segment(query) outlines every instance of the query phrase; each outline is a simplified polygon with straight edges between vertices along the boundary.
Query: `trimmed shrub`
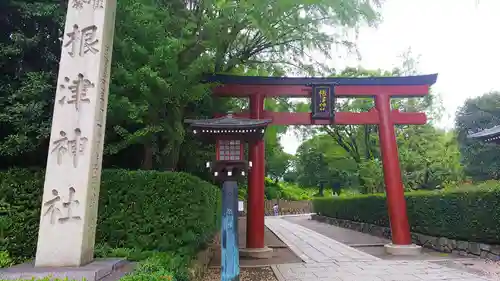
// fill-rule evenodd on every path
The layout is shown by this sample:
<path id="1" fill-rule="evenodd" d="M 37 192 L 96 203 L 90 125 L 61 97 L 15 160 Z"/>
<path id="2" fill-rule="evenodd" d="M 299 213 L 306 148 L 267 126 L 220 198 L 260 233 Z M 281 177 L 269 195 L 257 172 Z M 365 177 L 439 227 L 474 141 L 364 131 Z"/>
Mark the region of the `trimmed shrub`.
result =
<path id="1" fill-rule="evenodd" d="M 186 246 L 193 246 L 197 248 L 210 239 L 218 228 L 218 221 L 220 202 L 219 188 L 194 176 L 184 173 L 142 171 L 108 170 L 103 174 L 102 178 L 97 235 L 97 241 L 107 242 L 111 247 L 118 247 L 137 248 L 143 250 L 171 251 Z"/>
<path id="2" fill-rule="evenodd" d="M 405 194 L 411 231 L 428 235 L 453 239 L 494 244 L 500 244 L 500 189 L 492 188 L 488 190 L 482 189 L 471 191 L 449 191 L 445 192 L 433 191 L 422 191 Z M 349 197 L 319 198 L 314 199 L 313 204 L 314 211 L 322 215 L 347 220 L 369 223 L 381 226 L 389 227 L 389 221 L 385 195 L 380 194 L 362 195 Z"/>
<path id="3" fill-rule="evenodd" d="M 131 248 L 143 251 L 151 250 L 164 251 L 174 251 L 182 247 L 197 249 L 212 238 L 218 227 L 220 202 L 220 193 L 218 188 L 194 176 L 184 173 L 148 171 L 104 170 L 102 175 L 96 243 L 105 244 L 114 248 Z M 0 250 L 7 250 L 13 258 L 32 257 L 36 249 L 44 173 L 40 171 L 31 171 L 23 169 L 15 169 L 5 172 L 0 172 L 0 202 L 5 202 L 10 208 L 8 214 L 10 225 L 1 238 Z"/>
<path id="4" fill-rule="evenodd" d="M 44 180 L 44 173 L 41 171 L 33 171 L 25 169 L 15 169 L 5 172 L 0 172 L 0 202 L 9 209 L 2 212 L 7 214 L 2 219 L 8 221 L 9 227 L 3 230 L 0 245 L 0 251 L 6 250 L 16 260 L 22 258 L 34 256 L 36 249 L 36 244 L 38 233 L 38 226 L 40 218 L 40 208 L 41 204 Z"/>

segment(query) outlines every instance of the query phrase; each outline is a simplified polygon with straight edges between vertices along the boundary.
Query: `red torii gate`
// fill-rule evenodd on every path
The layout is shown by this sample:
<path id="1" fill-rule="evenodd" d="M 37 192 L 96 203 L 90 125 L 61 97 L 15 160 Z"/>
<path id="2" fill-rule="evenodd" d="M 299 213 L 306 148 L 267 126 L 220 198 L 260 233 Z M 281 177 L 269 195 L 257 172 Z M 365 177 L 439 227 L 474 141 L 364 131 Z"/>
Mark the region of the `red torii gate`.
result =
<path id="1" fill-rule="evenodd" d="M 428 75 L 399 77 L 337 78 L 294 78 L 214 75 L 207 78 L 206 82 L 220 84 L 213 89 L 213 95 L 220 97 L 249 97 L 249 111 L 235 114 L 237 116 L 258 119 L 272 119 L 274 125 L 319 125 L 334 124 L 338 125 L 359 124 L 370 124 L 379 125 L 380 144 L 382 159 L 393 245 L 398 249 L 412 244 L 399 162 L 397 145 L 394 124 L 425 124 L 427 120 L 425 113 L 415 112 L 401 112 L 397 110 L 391 110 L 390 97 L 420 97 L 428 95 L 430 86 L 436 82 L 437 74 Z M 249 159 L 254 164 L 248 178 L 247 227 L 246 248 L 256 250 L 265 248 L 264 241 L 264 213 L 265 149 L 263 140 L 259 140 L 249 144 Z M 265 97 L 299 97 L 312 98 L 313 112 L 273 112 L 264 110 L 264 101 Z M 334 97 L 375 97 L 375 107 L 367 112 L 334 112 L 332 102 Z"/>

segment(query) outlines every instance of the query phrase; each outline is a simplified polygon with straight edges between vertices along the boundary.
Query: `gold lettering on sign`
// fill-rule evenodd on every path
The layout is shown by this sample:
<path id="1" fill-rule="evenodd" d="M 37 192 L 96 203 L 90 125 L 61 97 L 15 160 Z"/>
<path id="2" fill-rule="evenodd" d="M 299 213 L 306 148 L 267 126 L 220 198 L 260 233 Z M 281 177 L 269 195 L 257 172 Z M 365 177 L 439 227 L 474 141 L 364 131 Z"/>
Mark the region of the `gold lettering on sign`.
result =
<path id="1" fill-rule="evenodd" d="M 104 0 L 72 0 L 72 7 L 80 10 L 84 8 L 85 6 L 90 5 L 94 8 L 92 9 L 97 9 L 104 8 Z"/>
<path id="2" fill-rule="evenodd" d="M 90 99 L 86 96 L 89 88 L 93 88 L 96 86 L 89 80 L 84 78 L 83 74 L 80 73 L 75 80 L 71 81 L 70 77 L 64 77 L 64 84 L 60 84 L 60 87 L 62 90 L 67 89 L 73 94 L 70 98 L 66 100 L 66 96 L 64 96 L 58 100 L 59 104 L 64 105 L 65 103 L 70 104 L 74 104 L 76 111 L 79 111 L 81 103 L 90 103 Z"/>
<path id="3" fill-rule="evenodd" d="M 320 97 L 319 110 L 319 111 L 323 112 L 326 111 L 327 107 L 327 91 L 323 89 L 322 88 L 319 92 Z"/>
<path id="4" fill-rule="evenodd" d="M 60 138 L 52 142 L 53 147 L 50 153 L 57 153 L 57 164 L 60 165 L 62 164 L 62 157 L 70 150 L 73 160 L 73 166 L 76 168 L 78 165 L 78 159 L 80 155 L 84 153 L 86 144 L 88 139 L 85 137 L 81 137 L 81 131 L 78 127 L 74 131 L 75 137 L 72 139 L 68 139 L 66 131 L 60 131 Z"/>
<path id="5" fill-rule="evenodd" d="M 77 191 L 73 187 L 69 187 L 68 201 L 64 202 L 61 202 L 61 198 L 58 191 L 55 189 L 52 190 L 52 194 L 54 197 L 43 204 L 47 208 L 43 215 L 44 216 L 50 216 L 50 223 L 53 224 L 56 222 L 56 218 L 60 216 L 57 220 L 60 223 L 65 223 L 72 220 L 81 220 L 81 216 L 73 216 L 73 205 L 78 206 L 80 201 L 74 199 L 74 195 Z M 66 216 L 63 216 L 61 209 L 57 206 L 60 204 L 66 211 Z"/>
<path id="6" fill-rule="evenodd" d="M 64 43 L 64 48 L 69 48 L 68 54 L 73 58 L 77 53 L 81 58 L 89 52 L 95 54 L 100 51 L 96 47 L 100 40 L 96 39 L 97 31 L 97 26 L 94 25 L 88 26 L 80 30 L 79 26 L 76 23 L 73 27 L 73 31 L 66 34 L 69 38 L 65 44 Z"/>

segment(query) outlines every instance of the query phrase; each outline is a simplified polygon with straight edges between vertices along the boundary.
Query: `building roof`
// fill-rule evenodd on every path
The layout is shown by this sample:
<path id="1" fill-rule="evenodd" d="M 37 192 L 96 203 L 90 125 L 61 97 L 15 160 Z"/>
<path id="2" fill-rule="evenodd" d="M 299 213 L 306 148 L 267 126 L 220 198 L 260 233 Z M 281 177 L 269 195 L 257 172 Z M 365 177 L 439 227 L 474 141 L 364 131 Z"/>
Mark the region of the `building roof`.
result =
<path id="1" fill-rule="evenodd" d="M 468 138 L 474 138 L 483 140 L 487 141 L 491 141 L 500 136 L 500 126 L 494 126 L 494 127 L 487 129 L 481 131 L 473 134 L 468 135 Z"/>
<path id="2" fill-rule="evenodd" d="M 192 128 L 193 127 L 212 129 L 240 129 L 261 127 L 265 127 L 273 121 L 270 119 L 254 119 L 234 117 L 231 113 L 227 115 L 222 117 L 209 119 L 186 119 L 185 123 L 191 124 Z"/>
<path id="3" fill-rule="evenodd" d="M 232 84 L 251 85 L 301 85 L 324 84 L 369 86 L 378 85 L 389 86 L 418 85 L 431 85 L 435 83 L 437 79 L 437 74 L 412 76 L 390 77 L 363 77 L 359 78 L 347 77 L 274 77 L 252 76 L 226 75 L 216 74 L 218 75 L 210 75 L 206 76 L 203 82 L 210 83 Z"/>

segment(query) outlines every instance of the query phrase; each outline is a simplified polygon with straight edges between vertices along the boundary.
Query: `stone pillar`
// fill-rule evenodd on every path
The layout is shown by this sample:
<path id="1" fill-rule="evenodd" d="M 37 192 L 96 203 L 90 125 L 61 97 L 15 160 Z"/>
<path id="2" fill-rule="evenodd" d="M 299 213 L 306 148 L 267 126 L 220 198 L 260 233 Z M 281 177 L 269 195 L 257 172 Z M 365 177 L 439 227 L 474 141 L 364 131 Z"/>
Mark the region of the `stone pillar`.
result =
<path id="1" fill-rule="evenodd" d="M 93 260 L 102 159 L 112 50 L 113 46 L 114 27 L 116 8 L 116 0 L 69 0 L 62 44 L 62 49 L 53 116 L 44 187 L 35 267 L 59 267 L 82 266 Z"/>

